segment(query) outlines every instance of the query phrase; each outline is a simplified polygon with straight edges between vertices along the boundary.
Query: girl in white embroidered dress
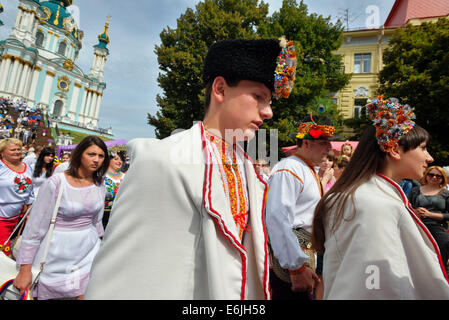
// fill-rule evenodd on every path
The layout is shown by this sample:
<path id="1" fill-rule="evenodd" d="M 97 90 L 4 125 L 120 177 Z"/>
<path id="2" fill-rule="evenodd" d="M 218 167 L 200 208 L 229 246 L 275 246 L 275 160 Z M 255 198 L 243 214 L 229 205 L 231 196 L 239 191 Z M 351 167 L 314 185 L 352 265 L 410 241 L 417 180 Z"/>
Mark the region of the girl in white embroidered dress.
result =
<path id="1" fill-rule="evenodd" d="M 46 263 L 32 295 L 40 300 L 72 298 L 83 299 L 89 278 L 90 269 L 94 258 L 100 246 L 100 238 L 103 234 L 103 228 L 101 222 L 104 206 L 105 189 L 104 184 L 104 176 L 109 164 L 107 148 L 103 141 L 97 137 L 88 136 L 74 150 L 69 169 L 65 172 L 54 175 L 44 182 L 31 212 L 23 234 L 22 244 L 18 255 L 17 262 L 20 266 L 20 271 L 13 285 L 22 292 L 31 285 L 31 265 L 39 267 L 43 255 L 45 239 L 61 182 L 65 184 L 65 188 L 59 208 L 54 231 L 51 240 Z"/>
<path id="2" fill-rule="evenodd" d="M 430 138 L 426 130 L 416 125 L 396 141 L 391 137 L 391 150 L 382 151 L 376 137 L 376 128 L 370 125 L 364 133 L 347 168 L 329 191 L 317 205 L 314 216 L 312 243 L 315 250 L 324 254 L 323 272 L 324 286 L 324 299 L 449 299 L 449 285 L 438 248 L 430 233 L 414 211 L 398 184 L 403 178 L 420 179 L 428 166 L 433 160 L 426 148 Z"/>

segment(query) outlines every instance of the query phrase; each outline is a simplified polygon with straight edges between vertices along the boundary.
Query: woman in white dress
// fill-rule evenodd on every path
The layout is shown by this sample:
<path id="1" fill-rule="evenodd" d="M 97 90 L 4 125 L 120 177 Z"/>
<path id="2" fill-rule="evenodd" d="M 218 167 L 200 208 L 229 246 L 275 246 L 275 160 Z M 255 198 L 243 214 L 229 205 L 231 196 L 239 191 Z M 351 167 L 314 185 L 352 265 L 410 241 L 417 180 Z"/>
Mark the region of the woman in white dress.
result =
<path id="1" fill-rule="evenodd" d="M 415 116 L 409 107 L 401 105 L 395 100 L 384 101 L 380 99 L 367 106 L 368 113 L 373 120 L 373 124 L 366 129 L 348 166 L 334 185 L 318 204 L 315 211 L 313 226 L 312 245 L 317 252 L 324 253 L 323 271 L 324 289 L 324 299 L 449 299 L 449 288 L 448 279 L 437 243 L 410 204 L 398 183 L 403 179 L 420 179 L 428 166 L 433 160 L 426 148 L 430 139 L 429 134 L 411 120 Z"/>
<path id="2" fill-rule="evenodd" d="M 34 195 L 36 199 L 38 194 L 40 188 L 45 181 L 52 176 L 53 172 L 53 162 L 55 154 L 55 150 L 49 147 L 45 147 L 40 153 L 34 167 L 33 178 L 33 185 Z"/>
<path id="3" fill-rule="evenodd" d="M 33 206 L 23 234 L 22 242 L 17 261 L 20 266 L 19 273 L 13 284 L 21 293 L 30 286 L 32 279 L 31 266 L 39 267 L 43 255 L 45 239 L 50 223 L 53 210 L 61 183 L 65 186 L 54 229 L 45 266 L 37 284 L 32 293 L 33 297 L 40 300 L 55 299 L 83 299 L 89 278 L 90 269 L 94 258 L 100 246 L 100 238 L 103 234 L 102 221 L 105 194 L 104 177 L 109 164 L 107 148 L 103 141 L 97 137 L 88 136 L 74 150 L 69 169 L 65 172 L 53 175 L 41 186 L 39 194 Z"/>

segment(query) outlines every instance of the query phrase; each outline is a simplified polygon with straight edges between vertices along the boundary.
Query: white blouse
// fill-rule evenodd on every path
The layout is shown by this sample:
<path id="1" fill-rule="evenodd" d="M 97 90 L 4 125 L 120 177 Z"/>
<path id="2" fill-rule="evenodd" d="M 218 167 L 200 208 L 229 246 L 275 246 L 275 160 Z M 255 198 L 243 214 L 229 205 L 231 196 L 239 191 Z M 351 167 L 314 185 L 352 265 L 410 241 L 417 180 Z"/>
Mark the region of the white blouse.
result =
<path id="1" fill-rule="evenodd" d="M 58 212 L 54 231 L 51 240 L 46 264 L 39 280 L 37 290 L 40 299 L 45 299 L 65 297 L 73 297 L 84 294 L 88 279 L 92 262 L 100 246 L 100 238 L 104 233 L 101 221 L 103 214 L 105 191 L 104 183 L 99 186 L 94 184 L 87 187 L 74 187 L 69 184 L 63 172 L 51 177 L 44 182 L 33 206 L 23 233 L 22 243 L 17 259 L 18 265 L 31 264 L 37 267 L 39 266 L 43 255 L 44 245 L 49 227 L 61 182 L 65 183 L 65 187 Z M 78 286 L 67 286 L 66 284 L 77 280 Z"/>
<path id="2" fill-rule="evenodd" d="M 32 180 L 32 171 L 30 167 L 24 163 L 25 169 L 21 172 L 17 172 L 11 169 L 0 159 L 0 219 L 9 219 L 18 217 L 24 204 L 28 205 L 34 202 Z"/>

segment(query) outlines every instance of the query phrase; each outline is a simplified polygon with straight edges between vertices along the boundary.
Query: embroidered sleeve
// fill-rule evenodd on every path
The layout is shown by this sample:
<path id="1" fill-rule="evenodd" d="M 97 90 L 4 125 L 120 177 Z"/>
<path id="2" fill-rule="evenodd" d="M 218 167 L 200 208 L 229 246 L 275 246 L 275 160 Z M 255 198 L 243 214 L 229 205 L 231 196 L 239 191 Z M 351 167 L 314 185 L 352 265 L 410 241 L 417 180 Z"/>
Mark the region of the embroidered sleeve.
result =
<path id="1" fill-rule="evenodd" d="M 53 179 L 48 179 L 43 184 L 40 189 L 39 195 L 34 203 L 30 213 L 23 233 L 21 246 L 18 255 L 17 262 L 19 265 L 32 264 L 35 256 L 49 228 L 51 219 L 52 218 L 54 206 L 56 205 L 57 191 L 59 187 Z"/>

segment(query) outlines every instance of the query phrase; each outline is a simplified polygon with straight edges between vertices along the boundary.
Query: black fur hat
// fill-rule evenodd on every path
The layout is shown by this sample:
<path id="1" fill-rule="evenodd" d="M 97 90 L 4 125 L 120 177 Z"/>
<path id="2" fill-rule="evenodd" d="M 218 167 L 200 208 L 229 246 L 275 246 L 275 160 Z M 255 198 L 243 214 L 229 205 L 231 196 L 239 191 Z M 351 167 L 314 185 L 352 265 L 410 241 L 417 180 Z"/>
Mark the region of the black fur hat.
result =
<path id="1" fill-rule="evenodd" d="M 213 44 L 210 48 L 205 60 L 203 76 L 204 84 L 214 80 L 218 76 L 222 76 L 229 82 L 233 82 L 241 80 L 249 80 L 264 83 L 273 93 L 275 90 L 275 74 L 278 64 L 277 59 L 282 50 L 281 41 L 277 39 L 234 39 L 219 41 Z"/>

